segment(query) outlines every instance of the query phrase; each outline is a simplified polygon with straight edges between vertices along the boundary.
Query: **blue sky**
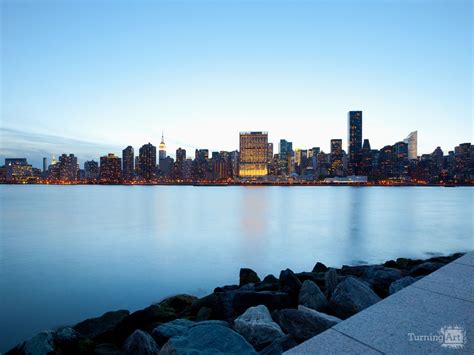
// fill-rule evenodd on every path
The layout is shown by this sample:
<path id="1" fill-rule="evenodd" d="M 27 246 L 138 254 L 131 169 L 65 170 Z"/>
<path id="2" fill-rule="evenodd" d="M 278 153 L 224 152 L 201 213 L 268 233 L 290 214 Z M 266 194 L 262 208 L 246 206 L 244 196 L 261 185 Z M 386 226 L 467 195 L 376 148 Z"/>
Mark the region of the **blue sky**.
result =
<path id="1" fill-rule="evenodd" d="M 182 146 L 192 155 L 196 147 L 214 150 L 233 150 L 238 148 L 238 131 L 266 130 L 277 148 L 280 137 L 291 140 L 298 149 L 319 146 L 328 152 L 330 138 L 342 138 L 347 145 L 347 110 L 364 110 L 364 135 L 375 149 L 401 140 L 411 131 L 418 130 L 419 153 L 430 153 L 439 145 L 446 152 L 461 142 L 472 141 L 472 3 L 468 1 L 182 1 L 48 1 L 2 0 L 1 5 L 1 121 L 0 157 L 25 156 L 37 166 L 42 156 L 76 153 L 81 162 L 111 152 L 119 153 L 126 145 L 140 146 L 148 142 L 158 145 L 163 130 L 169 153 Z"/>

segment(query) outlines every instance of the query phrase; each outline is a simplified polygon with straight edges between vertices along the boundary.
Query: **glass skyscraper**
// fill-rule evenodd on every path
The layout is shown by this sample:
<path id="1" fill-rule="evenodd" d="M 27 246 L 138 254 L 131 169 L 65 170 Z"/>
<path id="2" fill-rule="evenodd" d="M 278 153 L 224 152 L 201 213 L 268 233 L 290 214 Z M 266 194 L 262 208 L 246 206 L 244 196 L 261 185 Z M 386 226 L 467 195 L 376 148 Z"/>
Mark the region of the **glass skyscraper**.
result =
<path id="1" fill-rule="evenodd" d="M 349 173 L 357 175 L 359 172 L 360 168 L 362 144 L 362 111 L 349 111 L 348 116 L 348 144 L 349 166 Z"/>
<path id="2" fill-rule="evenodd" d="M 413 160 L 413 159 L 417 159 L 417 131 L 413 131 L 415 132 L 411 132 L 408 136 L 404 141 L 404 142 L 408 144 L 408 159 Z"/>

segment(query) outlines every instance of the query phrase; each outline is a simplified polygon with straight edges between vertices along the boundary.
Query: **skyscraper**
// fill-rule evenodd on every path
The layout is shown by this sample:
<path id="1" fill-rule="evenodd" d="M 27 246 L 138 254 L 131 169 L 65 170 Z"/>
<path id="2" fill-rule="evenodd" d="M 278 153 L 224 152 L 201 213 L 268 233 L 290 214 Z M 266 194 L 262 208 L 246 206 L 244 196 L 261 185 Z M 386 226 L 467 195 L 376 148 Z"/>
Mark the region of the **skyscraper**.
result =
<path id="1" fill-rule="evenodd" d="M 94 181 L 98 179 L 100 175 L 100 171 L 98 162 L 92 160 L 90 161 L 86 161 L 84 164 L 84 171 L 85 179 L 88 181 Z"/>
<path id="2" fill-rule="evenodd" d="M 123 178 L 126 180 L 133 180 L 134 174 L 134 150 L 132 146 L 127 146 L 122 152 L 122 168 Z"/>
<path id="3" fill-rule="evenodd" d="M 77 181 L 79 167 L 77 159 L 73 154 L 62 154 L 59 158 L 59 178 L 61 181 L 72 182 Z"/>
<path id="4" fill-rule="evenodd" d="M 155 177 L 156 167 L 156 147 L 149 143 L 144 145 L 140 148 L 139 152 L 140 170 L 139 168 L 141 178 L 146 180 L 150 180 Z"/>
<path id="5" fill-rule="evenodd" d="M 339 176 L 343 175 L 343 162 L 342 143 L 342 139 L 332 139 L 330 143 L 331 147 L 330 158 L 330 169 L 329 174 L 335 176 Z"/>
<path id="6" fill-rule="evenodd" d="M 356 175 L 359 173 L 360 163 L 361 158 L 360 154 L 362 147 L 362 111 L 349 111 L 348 116 L 348 145 L 349 165 L 349 169 L 350 173 Z"/>
<path id="7" fill-rule="evenodd" d="M 281 139 L 279 145 L 279 160 L 285 162 L 286 165 L 288 158 L 293 153 L 292 142 L 289 142 L 284 139 Z"/>
<path id="8" fill-rule="evenodd" d="M 106 156 L 100 157 L 100 181 L 108 183 L 116 183 L 120 182 L 121 178 L 121 158 L 117 157 L 114 153 L 110 153 Z"/>
<path id="9" fill-rule="evenodd" d="M 407 138 L 404 139 L 404 142 L 408 144 L 408 159 L 410 160 L 417 159 L 417 131 L 414 131 L 409 134 Z"/>
<path id="10" fill-rule="evenodd" d="M 176 161 L 177 163 L 181 163 L 185 161 L 186 159 L 186 150 L 181 148 L 178 148 L 176 151 Z"/>
<path id="11" fill-rule="evenodd" d="M 159 165 L 161 161 L 162 160 L 166 158 L 166 146 L 164 140 L 164 135 L 162 132 L 162 137 L 161 141 L 159 145 Z"/>
<path id="12" fill-rule="evenodd" d="M 240 154 L 239 175 L 242 177 L 250 177 L 263 176 L 267 175 L 267 163 L 268 157 L 267 153 L 268 147 L 268 132 L 240 132 Z"/>
<path id="13" fill-rule="evenodd" d="M 43 172 L 44 174 L 47 170 L 47 158 L 45 157 L 43 157 Z"/>

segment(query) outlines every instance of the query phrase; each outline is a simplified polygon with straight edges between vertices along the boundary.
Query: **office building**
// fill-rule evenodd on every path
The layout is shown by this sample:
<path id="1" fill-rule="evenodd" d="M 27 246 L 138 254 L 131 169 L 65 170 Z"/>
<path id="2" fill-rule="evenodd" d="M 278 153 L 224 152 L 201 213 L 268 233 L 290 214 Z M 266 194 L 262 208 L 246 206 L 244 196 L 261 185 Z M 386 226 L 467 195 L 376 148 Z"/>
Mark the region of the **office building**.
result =
<path id="1" fill-rule="evenodd" d="M 416 159 L 418 158 L 417 153 L 417 131 L 415 131 L 410 133 L 406 139 L 404 139 L 404 142 L 408 144 L 408 159 L 411 160 Z"/>
<path id="2" fill-rule="evenodd" d="M 239 176 L 244 177 L 253 177 L 264 176 L 268 174 L 267 166 L 268 156 L 267 152 L 268 148 L 268 132 L 240 132 L 240 153 L 239 172 Z"/>
<path id="3" fill-rule="evenodd" d="M 149 180 L 153 179 L 156 175 L 156 147 L 149 143 L 142 146 L 139 150 L 139 159 L 140 169 L 139 167 L 140 178 L 145 180 Z"/>
<path id="4" fill-rule="evenodd" d="M 92 160 L 90 161 L 86 161 L 84 164 L 84 176 L 85 180 L 90 181 L 95 181 L 99 179 L 100 175 L 100 171 L 98 162 Z"/>
<path id="5" fill-rule="evenodd" d="M 135 159 L 134 154 L 134 150 L 132 146 L 127 146 L 122 152 L 122 169 L 123 179 L 127 181 L 133 180 L 135 174 L 134 163 Z"/>
<path id="6" fill-rule="evenodd" d="M 350 111 L 348 114 L 348 155 L 349 161 L 348 161 L 350 173 L 356 175 L 359 173 L 360 167 L 362 144 L 362 111 Z"/>
<path id="7" fill-rule="evenodd" d="M 101 182 L 110 183 L 117 183 L 121 181 L 122 172 L 121 171 L 121 164 L 122 166 L 121 158 L 117 157 L 114 153 L 110 153 L 106 156 L 102 156 L 100 159 L 100 178 Z"/>

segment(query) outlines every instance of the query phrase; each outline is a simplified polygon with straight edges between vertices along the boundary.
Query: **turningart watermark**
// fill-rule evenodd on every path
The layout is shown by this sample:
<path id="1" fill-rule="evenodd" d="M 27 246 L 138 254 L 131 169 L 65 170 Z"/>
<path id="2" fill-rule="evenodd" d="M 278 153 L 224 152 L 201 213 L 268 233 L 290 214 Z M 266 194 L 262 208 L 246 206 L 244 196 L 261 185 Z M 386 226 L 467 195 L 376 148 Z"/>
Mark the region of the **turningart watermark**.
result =
<path id="1" fill-rule="evenodd" d="M 408 337 L 409 341 L 425 341 L 438 342 L 442 347 L 454 349 L 458 349 L 463 348 L 467 341 L 466 332 L 462 326 L 455 325 L 453 326 L 444 326 L 436 333 L 424 334 L 408 333 Z"/>

